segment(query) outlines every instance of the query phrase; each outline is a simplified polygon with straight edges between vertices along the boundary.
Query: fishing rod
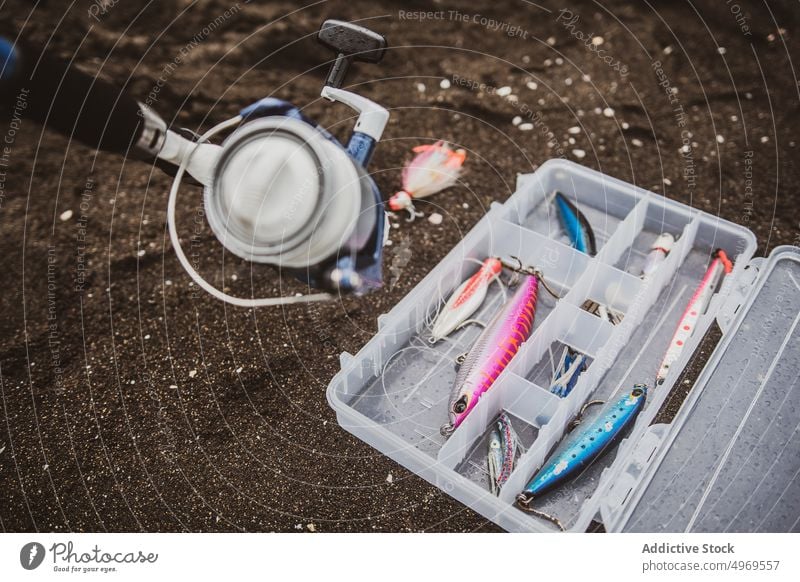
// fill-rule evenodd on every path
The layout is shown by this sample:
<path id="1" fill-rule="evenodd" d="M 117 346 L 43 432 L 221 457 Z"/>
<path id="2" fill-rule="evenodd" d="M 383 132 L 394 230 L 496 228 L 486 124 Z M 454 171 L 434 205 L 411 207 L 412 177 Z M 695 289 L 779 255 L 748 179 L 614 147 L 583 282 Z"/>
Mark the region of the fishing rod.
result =
<path id="1" fill-rule="evenodd" d="M 31 46 L 0 39 L 0 108 L 10 109 L 21 90 L 26 97 L 23 115 L 96 149 L 131 157 L 155 164 L 175 177 L 169 193 L 167 217 L 172 244 L 182 266 L 199 286 L 221 300 L 246 308 L 332 299 L 334 293 L 363 294 L 382 286 L 381 264 L 386 220 L 381 193 L 366 170 L 390 116 L 385 108 L 363 96 L 341 88 L 352 62 L 379 63 L 388 45 L 385 37 L 364 27 L 338 20 L 325 20 L 317 34 L 318 41 L 336 55 L 320 95 L 328 101 L 344 104 L 359 114 L 348 142 L 343 144 L 294 105 L 273 97 L 262 98 L 199 136 L 189 131 L 168 127 L 162 116 L 121 89 L 77 70 L 67 62 Z M 188 182 L 202 187 L 205 215 L 217 239 L 230 252 L 248 261 L 275 266 L 322 292 L 300 296 L 253 298 L 234 297 L 216 288 L 197 272 L 183 251 L 176 225 L 177 200 L 181 186 Z M 211 141 L 230 131 L 220 145 Z"/>

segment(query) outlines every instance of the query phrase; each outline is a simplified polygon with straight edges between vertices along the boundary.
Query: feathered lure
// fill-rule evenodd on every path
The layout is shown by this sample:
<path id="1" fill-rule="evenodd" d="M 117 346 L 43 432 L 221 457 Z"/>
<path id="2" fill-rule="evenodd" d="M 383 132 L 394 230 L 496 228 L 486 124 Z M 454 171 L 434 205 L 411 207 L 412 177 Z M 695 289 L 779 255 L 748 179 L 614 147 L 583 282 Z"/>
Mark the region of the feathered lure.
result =
<path id="1" fill-rule="evenodd" d="M 413 200 L 427 197 L 446 189 L 455 184 L 459 176 L 467 153 L 462 149 L 452 150 L 448 144 L 443 141 L 439 141 L 432 145 L 421 145 L 413 148 L 413 152 L 417 155 L 405 166 L 402 176 L 402 189 L 390 198 L 388 203 L 391 211 L 399 211 L 406 210 L 409 214 L 408 222 L 420 215 L 414 209 Z"/>

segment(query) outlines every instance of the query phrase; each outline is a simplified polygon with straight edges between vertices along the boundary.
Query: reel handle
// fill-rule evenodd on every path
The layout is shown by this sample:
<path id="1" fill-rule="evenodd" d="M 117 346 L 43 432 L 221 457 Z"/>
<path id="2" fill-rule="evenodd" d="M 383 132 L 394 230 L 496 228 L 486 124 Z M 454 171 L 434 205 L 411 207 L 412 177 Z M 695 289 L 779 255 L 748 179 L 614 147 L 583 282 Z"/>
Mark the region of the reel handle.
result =
<path id="1" fill-rule="evenodd" d="M 325 85 L 339 89 L 343 83 L 348 69 L 352 61 L 378 63 L 383 57 L 387 44 L 385 37 L 364 27 L 340 20 L 330 19 L 323 22 L 317 36 L 318 41 L 331 50 L 337 53 L 336 59 L 329 73 Z"/>

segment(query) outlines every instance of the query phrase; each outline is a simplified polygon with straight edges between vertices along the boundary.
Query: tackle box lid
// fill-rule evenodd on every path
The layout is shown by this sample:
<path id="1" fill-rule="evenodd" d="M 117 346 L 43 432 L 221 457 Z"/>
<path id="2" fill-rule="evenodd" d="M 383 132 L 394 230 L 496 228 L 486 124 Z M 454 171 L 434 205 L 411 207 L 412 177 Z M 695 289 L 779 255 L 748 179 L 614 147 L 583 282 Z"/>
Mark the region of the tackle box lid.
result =
<path id="1" fill-rule="evenodd" d="M 723 335 L 672 424 L 651 425 L 632 453 L 629 460 L 600 503 L 601 518 L 609 531 L 646 532 L 800 532 L 800 349 L 800 247 L 781 246 L 773 250 L 768 259 L 756 259 L 749 264 L 750 282 L 741 283 L 720 309 L 717 320 Z"/>

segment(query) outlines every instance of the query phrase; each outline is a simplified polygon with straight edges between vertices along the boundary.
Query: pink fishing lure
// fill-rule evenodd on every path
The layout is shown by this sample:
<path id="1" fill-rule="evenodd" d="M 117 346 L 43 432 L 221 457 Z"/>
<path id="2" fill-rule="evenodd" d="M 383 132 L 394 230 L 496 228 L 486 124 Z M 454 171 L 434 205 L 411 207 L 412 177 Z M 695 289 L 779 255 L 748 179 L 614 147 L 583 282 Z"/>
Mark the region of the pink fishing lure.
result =
<path id="1" fill-rule="evenodd" d="M 679 357 L 686 344 L 694 332 L 700 316 L 705 312 L 712 297 L 724 276 L 732 271 L 732 263 L 723 250 L 719 249 L 715 253 L 713 259 L 681 318 L 656 376 L 656 386 L 662 385 L 665 380 L 670 368 Z"/>
<path id="2" fill-rule="evenodd" d="M 417 155 L 404 168 L 402 176 L 402 189 L 390 198 L 388 205 L 392 211 L 407 210 L 412 221 L 416 215 L 413 204 L 413 199 L 421 199 L 441 191 L 455 184 L 459 176 L 466 157 L 466 152 L 462 149 L 452 150 L 448 144 L 441 140 L 432 145 L 423 145 L 414 147 L 412 151 Z"/>
<path id="3" fill-rule="evenodd" d="M 448 410 L 449 423 L 441 427 L 441 433 L 446 436 L 452 433 L 464 420 L 476 405 L 480 397 L 489 390 L 517 353 L 524 342 L 529 338 L 532 331 L 536 306 L 539 281 L 537 275 L 525 275 L 512 296 L 503 306 L 487 327 L 483 331 L 461 366 L 455 380 L 450 397 Z"/>

